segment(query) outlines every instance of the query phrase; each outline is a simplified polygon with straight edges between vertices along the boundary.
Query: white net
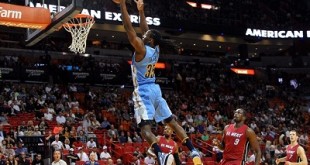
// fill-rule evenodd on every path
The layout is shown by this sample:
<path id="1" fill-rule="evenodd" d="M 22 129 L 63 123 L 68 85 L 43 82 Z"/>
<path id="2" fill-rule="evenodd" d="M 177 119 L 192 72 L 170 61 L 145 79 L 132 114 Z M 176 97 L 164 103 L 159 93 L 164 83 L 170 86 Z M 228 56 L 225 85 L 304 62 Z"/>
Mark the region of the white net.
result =
<path id="1" fill-rule="evenodd" d="M 78 15 L 77 17 L 73 18 L 63 25 L 63 26 L 66 30 L 67 31 L 71 33 L 72 38 L 72 42 L 70 46 L 69 47 L 70 51 L 74 52 L 75 53 L 85 53 L 86 48 L 86 44 L 88 35 L 91 28 L 95 22 L 93 17 L 86 15 Z"/>

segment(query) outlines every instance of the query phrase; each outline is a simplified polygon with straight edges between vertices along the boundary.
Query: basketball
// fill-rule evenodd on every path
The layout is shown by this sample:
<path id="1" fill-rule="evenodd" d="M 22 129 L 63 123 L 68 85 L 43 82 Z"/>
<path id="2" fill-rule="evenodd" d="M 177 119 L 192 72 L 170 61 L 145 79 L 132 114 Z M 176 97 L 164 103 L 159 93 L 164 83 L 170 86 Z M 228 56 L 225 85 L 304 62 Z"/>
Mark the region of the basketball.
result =
<path id="1" fill-rule="evenodd" d="M 112 0 L 114 3 L 119 4 L 120 4 L 120 0 Z"/>

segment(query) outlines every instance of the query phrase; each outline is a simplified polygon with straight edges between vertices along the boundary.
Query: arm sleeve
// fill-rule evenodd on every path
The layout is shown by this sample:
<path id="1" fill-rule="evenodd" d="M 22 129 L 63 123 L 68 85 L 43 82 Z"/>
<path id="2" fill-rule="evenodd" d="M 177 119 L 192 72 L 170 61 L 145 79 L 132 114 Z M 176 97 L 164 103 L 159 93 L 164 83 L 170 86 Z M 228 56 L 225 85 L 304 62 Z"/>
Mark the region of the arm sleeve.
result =
<path id="1" fill-rule="evenodd" d="M 181 162 L 179 157 L 179 153 L 174 153 L 173 156 L 175 160 L 176 165 L 181 165 Z"/>

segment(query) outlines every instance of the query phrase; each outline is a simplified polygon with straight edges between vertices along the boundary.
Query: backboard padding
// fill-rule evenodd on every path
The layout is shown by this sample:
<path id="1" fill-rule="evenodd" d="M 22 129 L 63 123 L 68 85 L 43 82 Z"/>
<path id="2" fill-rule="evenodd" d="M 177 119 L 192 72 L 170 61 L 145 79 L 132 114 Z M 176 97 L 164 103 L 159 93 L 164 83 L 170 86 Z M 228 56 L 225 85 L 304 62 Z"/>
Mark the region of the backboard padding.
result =
<path id="1" fill-rule="evenodd" d="M 25 45 L 28 46 L 32 46 L 34 45 L 52 33 L 59 29 L 63 24 L 67 22 L 78 14 L 83 10 L 83 0 L 72 0 L 72 3 L 67 7 L 55 15 L 52 19 L 52 21 L 50 25 L 49 25 L 44 29 L 43 30 L 39 29 L 32 32 L 30 31 L 27 32 L 27 38 L 25 41 Z"/>

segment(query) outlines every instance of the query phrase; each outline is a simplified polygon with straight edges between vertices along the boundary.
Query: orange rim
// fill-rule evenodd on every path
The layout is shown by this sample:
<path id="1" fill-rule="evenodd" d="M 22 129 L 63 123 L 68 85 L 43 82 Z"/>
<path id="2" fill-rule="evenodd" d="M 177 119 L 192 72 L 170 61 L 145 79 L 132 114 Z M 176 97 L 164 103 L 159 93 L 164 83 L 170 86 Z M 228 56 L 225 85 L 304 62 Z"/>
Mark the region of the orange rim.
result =
<path id="1" fill-rule="evenodd" d="M 89 19 L 89 21 L 82 23 L 77 24 L 75 23 L 70 23 L 68 22 L 63 24 L 62 26 L 70 27 L 81 26 L 82 26 L 93 23 L 94 22 L 94 18 L 92 16 L 84 14 L 78 14 L 72 19 Z"/>
<path id="2" fill-rule="evenodd" d="M 78 14 L 73 18 L 92 18 L 93 20 L 93 17 L 89 15 L 83 14 Z"/>

